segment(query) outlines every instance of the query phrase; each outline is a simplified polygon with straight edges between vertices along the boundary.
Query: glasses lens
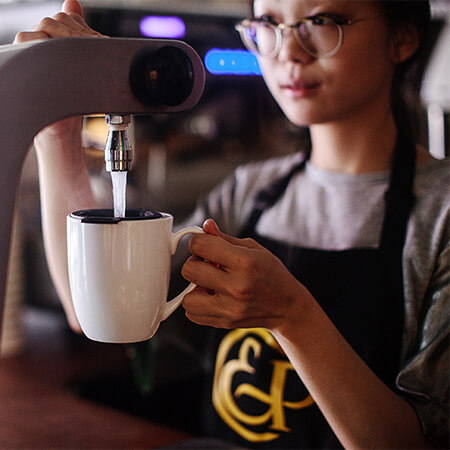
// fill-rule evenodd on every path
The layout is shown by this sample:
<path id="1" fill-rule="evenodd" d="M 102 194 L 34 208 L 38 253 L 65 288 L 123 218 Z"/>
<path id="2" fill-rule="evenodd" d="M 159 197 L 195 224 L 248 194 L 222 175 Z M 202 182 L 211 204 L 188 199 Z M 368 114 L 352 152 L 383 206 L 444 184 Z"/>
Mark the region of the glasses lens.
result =
<path id="1" fill-rule="evenodd" d="M 277 36 L 275 27 L 267 22 L 261 22 L 255 21 L 253 22 L 247 22 L 241 29 L 241 35 L 247 47 L 263 56 L 271 55 L 275 51 L 277 40 Z"/>
<path id="2" fill-rule="evenodd" d="M 297 37 L 300 43 L 306 51 L 315 56 L 330 56 L 338 50 L 341 42 L 341 35 L 342 33 L 340 27 L 330 19 L 317 17 L 311 20 L 307 20 L 300 25 L 297 30 Z"/>

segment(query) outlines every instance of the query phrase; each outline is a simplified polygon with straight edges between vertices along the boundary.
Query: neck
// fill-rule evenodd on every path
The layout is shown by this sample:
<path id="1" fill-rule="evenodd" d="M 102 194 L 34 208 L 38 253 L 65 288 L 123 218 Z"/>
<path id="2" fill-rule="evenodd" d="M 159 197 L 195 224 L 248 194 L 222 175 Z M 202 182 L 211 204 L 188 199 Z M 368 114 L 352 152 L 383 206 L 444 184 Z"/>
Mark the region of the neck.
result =
<path id="1" fill-rule="evenodd" d="M 345 173 L 366 173 L 386 170 L 390 167 L 397 136 L 397 131 L 391 111 L 381 116 L 369 117 L 363 115 L 339 122 L 312 125 L 310 128 L 312 144 L 311 162 L 316 166 L 324 170 L 335 171 Z"/>

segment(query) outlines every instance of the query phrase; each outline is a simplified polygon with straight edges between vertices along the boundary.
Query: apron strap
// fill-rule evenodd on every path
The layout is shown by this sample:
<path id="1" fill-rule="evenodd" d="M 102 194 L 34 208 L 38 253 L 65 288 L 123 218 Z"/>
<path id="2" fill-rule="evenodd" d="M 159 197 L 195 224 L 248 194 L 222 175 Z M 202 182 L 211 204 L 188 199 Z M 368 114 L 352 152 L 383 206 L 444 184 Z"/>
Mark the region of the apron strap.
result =
<path id="1" fill-rule="evenodd" d="M 416 149 L 414 143 L 405 137 L 399 134 L 393 157 L 392 170 L 391 170 L 389 187 L 385 195 L 385 211 L 380 241 L 380 249 L 391 249 L 395 248 L 401 252 L 404 245 L 408 220 L 415 201 L 414 190 L 414 179 L 416 163 Z"/>
<path id="2" fill-rule="evenodd" d="M 288 173 L 283 176 L 267 187 L 259 191 L 255 197 L 253 208 L 247 221 L 240 233 L 240 237 L 243 238 L 247 237 L 252 234 L 263 212 L 268 208 L 274 205 L 279 198 L 283 194 L 294 175 L 304 169 L 309 156 L 307 156 L 297 163 L 290 169 Z"/>

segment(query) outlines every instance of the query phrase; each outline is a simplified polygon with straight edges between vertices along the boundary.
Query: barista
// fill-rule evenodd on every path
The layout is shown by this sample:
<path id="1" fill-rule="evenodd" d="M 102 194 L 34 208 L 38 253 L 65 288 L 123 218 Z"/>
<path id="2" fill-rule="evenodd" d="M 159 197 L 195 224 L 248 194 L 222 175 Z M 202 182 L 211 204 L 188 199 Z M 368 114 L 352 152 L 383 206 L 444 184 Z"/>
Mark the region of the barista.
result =
<path id="1" fill-rule="evenodd" d="M 217 329 L 213 347 L 214 369 L 208 425 L 211 434 L 239 445 L 258 448 L 415 447 L 448 446 L 448 415 L 449 183 L 448 162 L 434 160 L 425 149 L 417 145 L 398 105 L 401 99 L 400 84 L 424 47 L 429 11 L 428 1 L 394 2 L 386 1 L 254 0 L 253 18 L 240 24 L 244 42 L 257 53 L 267 86 L 292 124 L 310 127 L 311 148 L 306 152 L 243 167 L 208 196 L 189 221 L 215 218 L 204 223 L 205 235 L 194 236 L 189 243 L 193 255 L 182 268 L 184 277 L 200 286 L 186 297 L 183 303 L 188 319 Z M 79 329 L 70 302 L 65 260 L 65 217 L 70 211 L 95 207 L 81 148 L 79 119 L 69 119 L 45 129 L 36 139 L 41 188 L 44 235 L 50 269 L 72 327 Z M 61 14 L 41 22 L 31 32 L 18 34 L 16 41 L 67 36 L 100 36 L 86 25 L 77 0 L 66 0 Z"/>

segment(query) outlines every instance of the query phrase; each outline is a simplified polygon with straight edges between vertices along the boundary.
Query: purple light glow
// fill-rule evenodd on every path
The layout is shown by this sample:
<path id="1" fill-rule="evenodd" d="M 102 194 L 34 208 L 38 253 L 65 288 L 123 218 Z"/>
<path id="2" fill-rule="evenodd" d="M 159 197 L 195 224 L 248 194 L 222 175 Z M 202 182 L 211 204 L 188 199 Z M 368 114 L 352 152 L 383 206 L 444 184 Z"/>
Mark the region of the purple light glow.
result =
<path id="1" fill-rule="evenodd" d="M 154 38 L 172 38 L 176 39 L 183 38 L 185 35 L 186 29 L 184 21 L 180 18 L 171 16 L 146 16 L 140 20 L 140 31 L 143 36 Z"/>

